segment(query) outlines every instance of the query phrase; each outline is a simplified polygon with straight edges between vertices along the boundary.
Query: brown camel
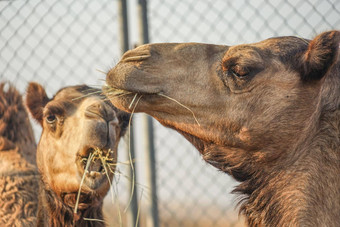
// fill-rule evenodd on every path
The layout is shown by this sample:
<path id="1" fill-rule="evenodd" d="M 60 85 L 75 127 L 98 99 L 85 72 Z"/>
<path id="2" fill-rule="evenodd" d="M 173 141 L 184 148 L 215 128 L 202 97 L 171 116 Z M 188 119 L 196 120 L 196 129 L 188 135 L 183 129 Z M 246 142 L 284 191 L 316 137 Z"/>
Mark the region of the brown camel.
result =
<path id="1" fill-rule="evenodd" d="M 22 97 L 16 89 L 8 83 L 0 83 L 0 226 L 14 226 L 19 227 L 35 226 L 38 204 L 37 200 L 38 196 L 39 179 L 35 161 L 36 144 L 34 138 L 32 129 L 29 118 L 22 100 Z"/>
<path id="2" fill-rule="evenodd" d="M 126 96 L 111 96 L 110 100 L 117 107 L 130 112 L 129 106 L 136 93 L 141 98 L 135 110 L 149 114 L 166 126 L 174 129 L 185 136 L 199 151 L 205 160 L 222 171 L 231 175 L 240 183 L 233 192 L 241 194 L 240 213 L 245 214 L 248 226 L 340 226 L 340 66 L 339 53 L 340 31 L 330 31 L 318 35 L 312 41 L 296 37 L 279 37 L 269 39 L 253 44 L 230 46 L 191 43 L 183 44 L 156 44 L 144 45 L 126 53 L 118 64 L 108 72 L 106 83 L 113 89 L 125 90 Z"/>
<path id="3" fill-rule="evenodd" d="M 123 135 L 128 124 L 129 114 L 118 110 L 102 95 L 98 94 L 98 89 L 94 89 L 84 85 L 68 87 L 59 90 L 52 99 L 48 98 L 43 87 L 36 83 L 30 83 L 27 90 L 27 105 L 33 117 L 39 122 L 43 129 L 37 149 L 37 163 L 38 169 L 41 174 L 37 226 L 104 226 L 102 210 L 103 199 L 110 187 L 108 177 L 112 182 L 114 167 L 116 162 L 117 148 L 119 140 Z M 101 156 L 97 155 L 87 164 L 90 159 L 89 155 L 101 151 Z M 78 204 L 77 202 L 78 191 L 81 184 L 81 191 Z M 107 161 L 101 162 L 100 156 Z M 81 183 L 84 175 L 83 185 Z"/>

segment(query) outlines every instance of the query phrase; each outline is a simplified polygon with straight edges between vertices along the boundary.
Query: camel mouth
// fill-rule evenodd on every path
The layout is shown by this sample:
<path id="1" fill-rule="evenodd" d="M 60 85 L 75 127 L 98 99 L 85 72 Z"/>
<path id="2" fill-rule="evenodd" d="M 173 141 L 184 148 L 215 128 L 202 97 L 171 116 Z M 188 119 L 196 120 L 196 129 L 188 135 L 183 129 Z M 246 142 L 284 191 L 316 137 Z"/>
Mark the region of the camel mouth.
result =
<path id="1" fill-rule="evenodd" d="M 139 102 L 139 100 L 151 102 L 154 102 L 158 100 L 160 95 L 164 94 L 162 93 L 164 92 L 156 90 L 154 91 L 145 91 L 144 89 L 140 88 L 117 88 L 110 85 L 106 85 L 104 89 L 103 87 L 103 92 L 108 99 L 118 108 L 127 112 L 132 112 L 135 108 Z M 140 112 L 137 109 L 136 112 Z"/>
<path id="2" fill-rule="evenodd" d="M 103 166 L 101 162 L 102 161 L 98 159 L 94 161 L 90 161 L 92 162 L 90 163 L 87 170 L 85 171 L 87 160 L 88 162 L 88 158 L 83 158 L 82 164 L 83 164 L 82 166 L 85 172 L 86 172 L 86 176 L 93 177 L 98 176 L 96 175 L 105 173 L 104 167 Z"/>
<path id="3" fill-rule="evenodd" d="M 137 94 L 140 95 L 158 95 L 164 93 L 161 91 L 148 91 L 144 90 L 141 88 L 137 89 L 127 88 L 119 88 L 106 84 L 108 85 L 104 85 L 102 89 L 104 94 L 108 97 L 110 98 L 117 97 L 123 97 L 128 96 L 132 97 Z"/>
<path id="4" fill-rule="evenodd" d="M 86 156 L 77 155 L 77 163 L 79 174 L 83 179 L 85 185 L 94 190 L 99 188 L 103 184 L 111 180 L 110 178 L 114 172 L 115 162 L 114 158 L 112 156 L 113 152 L 111 149 L 105 150 L 97 148 L 87 148 L 86 153 L 90 155 Z"/>

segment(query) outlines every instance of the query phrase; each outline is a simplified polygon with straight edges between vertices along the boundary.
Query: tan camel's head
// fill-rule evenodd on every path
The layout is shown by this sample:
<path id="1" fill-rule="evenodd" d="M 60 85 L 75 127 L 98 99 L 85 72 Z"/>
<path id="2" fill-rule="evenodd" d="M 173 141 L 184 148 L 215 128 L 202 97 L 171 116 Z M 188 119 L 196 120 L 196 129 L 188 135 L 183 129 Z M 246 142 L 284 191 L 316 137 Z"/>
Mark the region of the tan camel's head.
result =
<path id="1" fill-rule="evenodd" d="M 329 31 L 321 34 L 311 41 L 296 37 L 276 37 L 252 44 L 229 46 L 193 43 L 175 44 L 169 43 L 144 45 L 125 53 L 119 63 L 108 72 L 106 82 L 109 87 L 125 91 L 125 95 L 112 96 L 109 88 L 107 94 L 114 105 L 126 111 L 131 111 L 130 105 L 135 95 L 142 96 L 135 110 L 137 112 L 144 112 L 154 117 L 166 126 L 170 127 L 181 133 L 203 153 L 205 159 L 222 170 L 225 166 L 219 165 L 228 162 L 227 166 L 234 166 L 247 160 L 251 163 L 269 161 L 274 159 L 298 140 L 300 135 L 309 124 L 313 115 L 319 108 L 320 102 L 334 103 L 332 108 L 339 108 L 339 100 L 330 95 L 339 91 L 339 63 L 334 66 L 338 58 L 340 31 Z M 329 83 L 327 90 L 322 88 L 325 83 Z M 326 96 L 330 97 L 328 101 L 322 100 Z M 239 175 L 239 181 L 244 178 Z"/>
<path id="2" fill-rule="evenodd" d="M 33 117 L 39 122 L 43 129 L 37 150 L 37 164 L 44 183 L 57 194 L 77 192 L 79 188 L 89 154 L 99 150 L 102 152 L 102 156 L 106 158 L 106 166 L 103 166 L 100 159 L 94 159 L 89 166 L 82 188 L 83 193 L 94 192 L 98 195 L 103 196 L 107 193 L 110 186 L 104 168 L 106 168 L 111 180 L 112 180 L 117 154 L 117 148 L 120 137 L 124 134 L 125 129 L 128 123 L 128 114 L 118 110 L 103 96 L 99 94 L 97 90 L 84 85 L 67 87 L 58 91 L 52 99 L 48 98 L 43 87 L 36 83 L 30 83 L 27 90 L 27 105 Z"/>

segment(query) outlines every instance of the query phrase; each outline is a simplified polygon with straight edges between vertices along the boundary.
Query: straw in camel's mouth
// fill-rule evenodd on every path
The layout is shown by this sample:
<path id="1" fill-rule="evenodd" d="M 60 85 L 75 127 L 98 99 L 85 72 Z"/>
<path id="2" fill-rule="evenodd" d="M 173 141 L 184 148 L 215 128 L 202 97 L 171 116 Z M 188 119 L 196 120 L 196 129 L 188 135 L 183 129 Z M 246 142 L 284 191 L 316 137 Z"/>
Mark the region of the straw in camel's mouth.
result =
<path id="1" fill-rule="evenodd" d="M 95 159 L 97 160 L 92 160 L 90 164 L 89 165 L 88 170 L 86 172 L 87 177 L 90 177 L 95 178 L 99 175 L 105 173 L 103 166 L 100 159 Z M 85 163 L 87 162 L 87 158 L 85 158 L 83 162 Z M 84 165 L 84 171 L 86 166 L 87 165 Z"/>
<path id="2" fill-rule="evenodd" d="M 79 171 L 82 176 L 84 183 L 91 188 L 94 189 L 98 188 L 105 180 L 105 179 L 109 177 L 109 172 L 113 172 L 112 167 L 114 164 L 114 159 L 110 157 L 113 152 L 112 150 L 103 150 L 96 148 L 89 148 L 86 153 L 88 153 L 88 156 L 78 156 L 77 161 Z"/>
<path id="3" fill-rule="evenodd" d="M 139 88 L 128 90 L 123 89 L 114 87 L 109 85 L 105 85 L 103 88 L 103 91 L 106 96 L 116 107 L 123 110 L 127 112 L 131 112 L 139 101 L 140 100 L 146 101 L 149 102 L 155 102 L 159 101 L 159 97 L 164 95 L 162 91 L 147 91 L 141 88 Z"/>

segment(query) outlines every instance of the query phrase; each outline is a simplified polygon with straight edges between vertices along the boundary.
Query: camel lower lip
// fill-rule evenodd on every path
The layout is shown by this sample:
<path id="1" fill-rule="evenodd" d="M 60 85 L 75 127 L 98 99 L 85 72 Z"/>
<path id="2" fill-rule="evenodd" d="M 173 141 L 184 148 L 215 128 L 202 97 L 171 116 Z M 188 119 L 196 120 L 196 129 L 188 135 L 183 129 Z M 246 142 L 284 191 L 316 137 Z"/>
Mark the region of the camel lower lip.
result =
<path id="1" fill-rule="evenodd" d="M 94 190 L 100 188 L 106 181 L 107 177 L 105 173 L 101 173 L 95 172 L 96 173 L 90 172 L 92 173 L 86 173 L 84 181 L 84 185 L 85 185 L 91 189 Z"/>
<path id="2" fill-rule="evenodd" d="M 107 177 L 105 170 L 105 169 L 102 164 L 98 167 L 92 168 L 92 171 L 90 167 L 89 166 L 87 170 L 86 168 L 86 162 L 82 161 L 80 164 L 79 168 L 78 168 L 80 176 L 84 178 L 84 183 L 82 183 L 92 190 L 95 190 L 99 188 L 104 184 Z"/>
<path id="3" fill-rule="evenodd" d="M 99 177 L 100 177 L 104 174 L 102 172 L 92 171 L 91 172 L 87 172 L 86 175 L 86 177 L 96 178 Z"/>
<path id="4" fill-rule="evenodd" d="M 105 177 L 105 172 L 101 172 L 91 171 L 92 172 L 86 171 L 85 176 L 86 179 L 90 180 L 94 180 L 99 179 Z"/>

